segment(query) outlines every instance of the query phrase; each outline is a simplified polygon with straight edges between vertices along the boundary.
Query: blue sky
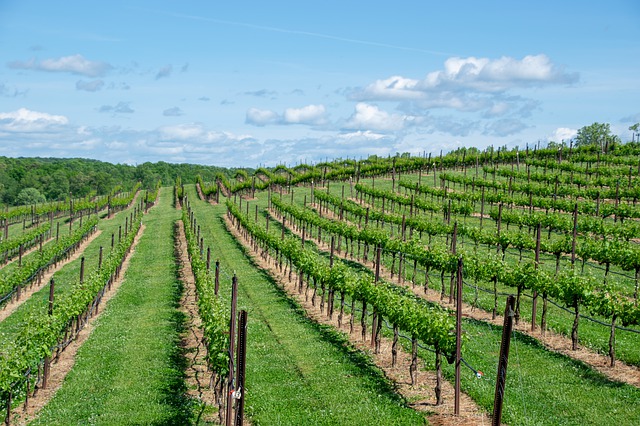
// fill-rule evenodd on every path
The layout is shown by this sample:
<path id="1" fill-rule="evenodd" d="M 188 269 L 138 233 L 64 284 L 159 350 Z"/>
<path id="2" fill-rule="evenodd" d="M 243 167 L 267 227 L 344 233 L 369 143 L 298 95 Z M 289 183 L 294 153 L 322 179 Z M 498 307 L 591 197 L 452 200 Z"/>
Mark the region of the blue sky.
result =
<path id="1" fill-rule="evenodd" d="M 512 146 L 570 139 L 581 126 L 606 121 L 623 141 L 630 140 L 629 126 L 640 121 L 640 4 L 637 0 L 516 2 L 512 1 L 331 1 L 315 2 L 283 1 L 162 1 L 144 2 L 111 0 L 107 2 L 0 0 L 0 155 L 93 158 L 116 163 L 135 164 L 160 161 L 251 167 L 381 155 L 448 151 L 460 147 Z"/>

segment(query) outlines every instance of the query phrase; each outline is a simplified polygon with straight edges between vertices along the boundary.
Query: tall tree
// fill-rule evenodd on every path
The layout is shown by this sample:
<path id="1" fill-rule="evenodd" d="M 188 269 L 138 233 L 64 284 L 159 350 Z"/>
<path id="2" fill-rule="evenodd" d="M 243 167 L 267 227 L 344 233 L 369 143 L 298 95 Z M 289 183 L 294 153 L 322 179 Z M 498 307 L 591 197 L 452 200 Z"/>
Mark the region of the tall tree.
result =
<path id="1" fill-rule="evenodd" d="M 29 187 L 21 190 L 17 197 L 17 204 L 22 205 L 30 205 L 39 203 L 43 203 L 46 201 L 45 196 L 40 193 L 36 188 Z"/>
<path id="2" fill-rule="evenodd" d="M 632 141 L 636 141 L 636 133 L 638 136 L 638 142 L 640 142 L 640 123 L 635 123 L 635 124 L 629 127 L 629 130 L 633 132 Z"/>
<path id="3" fill-rule="evenodd" d="M 578 130 L 574 145 L 577 147 L 588 146 L 596 146 L 603 152 L 607 151 L 613 147 L 619 140 L 618 136 L 611 134 L 610 123 L 600 123 L 596 122 L 594 123 L 583 127 Z"/>

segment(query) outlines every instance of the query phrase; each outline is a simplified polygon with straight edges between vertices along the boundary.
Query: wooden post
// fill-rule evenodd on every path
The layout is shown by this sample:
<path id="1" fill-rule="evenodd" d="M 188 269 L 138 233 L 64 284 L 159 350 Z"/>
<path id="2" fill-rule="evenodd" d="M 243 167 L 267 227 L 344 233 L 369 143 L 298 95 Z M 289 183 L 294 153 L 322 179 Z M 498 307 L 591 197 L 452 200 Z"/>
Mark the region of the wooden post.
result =
<path id="1" fill-rule="evenodd" d="M 5 426 L 10 426 L 11 422 L 11 415 L 12 397 L 12 393 L 11 389 L 8 393 L 7 403 L 6 407 Z"/>
<path id="2" fill-rule="evenodd" d="M 84 255 L 82 258 L 81 256 L 80 273 L 80 283 L 83 283 L 84 281 L 85 260 L 85 259 Z"/>

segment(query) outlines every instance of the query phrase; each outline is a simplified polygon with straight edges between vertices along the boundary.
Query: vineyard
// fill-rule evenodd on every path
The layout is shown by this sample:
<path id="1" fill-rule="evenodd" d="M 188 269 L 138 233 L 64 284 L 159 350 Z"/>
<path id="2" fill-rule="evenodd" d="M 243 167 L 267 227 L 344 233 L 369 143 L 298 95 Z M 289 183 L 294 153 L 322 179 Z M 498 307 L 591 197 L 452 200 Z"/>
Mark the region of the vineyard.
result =
<path id="1" fill-rule="evenodd" d="M 603 152 L 594 146 L 487 150 L 461 149 L 447 154 L 346 160 L 251 170 L 214 171 L 194 177 L 178 175 L 170 180 L 123 181 L 107 193 L 0 210 L 0 416 L 6 424 L 327 424 L 486 424 L 531 425 L 639 424 L 640 412 L 640 144 L 631 142 Z"/>

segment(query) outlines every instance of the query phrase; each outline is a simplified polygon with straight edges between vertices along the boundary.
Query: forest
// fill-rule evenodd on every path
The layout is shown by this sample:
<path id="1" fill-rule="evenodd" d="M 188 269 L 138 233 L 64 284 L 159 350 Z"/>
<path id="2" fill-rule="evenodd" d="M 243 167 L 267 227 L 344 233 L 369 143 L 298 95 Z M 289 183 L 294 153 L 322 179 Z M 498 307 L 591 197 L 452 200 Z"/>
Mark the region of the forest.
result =
<path id="1" fill-rule="evenodd" d="M 0 206 L 21 205 L 64 200 L 68 198 L 81 198 L 91 195 L 107 195 L 115 186 L 121 186 L 125 190 L 130 190 L 139 181 L 144 188 L 153 188 L 159 180 L 171 185 L 179 175 L 185 180 L 191 182 L 199 175 L 206 180 L 212 180 L 217 172 L 232 176 L 237 170 L 217 167 L 189 164 L 171 164 L 164 162 L 151 163 L 147 162 L 138 165 L 114 164 L 91 159 L 72 158 L 68 159 L 54 158 L 11 158 L 0 156 Z"/>

